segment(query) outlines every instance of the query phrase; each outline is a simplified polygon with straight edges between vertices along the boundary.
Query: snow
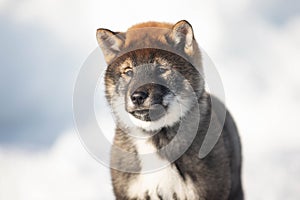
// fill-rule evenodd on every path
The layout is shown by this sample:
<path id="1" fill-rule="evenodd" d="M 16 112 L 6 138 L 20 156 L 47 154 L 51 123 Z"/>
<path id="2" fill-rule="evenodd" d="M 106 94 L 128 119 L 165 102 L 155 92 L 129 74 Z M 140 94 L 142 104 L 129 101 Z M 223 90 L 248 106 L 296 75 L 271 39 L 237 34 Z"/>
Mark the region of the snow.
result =
<path id="1" fill-rule="evenodd" d="M 0 189 L 0 199 L 20 200 L 57 199 L 88 199 L 92 200 L 97 199 L 113 199 L 112 188 L 109 175 L 109 169 L 101 165 L 88 154 L 81 144 L 78 136 L 74 130 L 73 132 L 65 132 L 62 136 L 51 149 L 41 152 L 36 153 L 30 152 L 24 152 L 17 150 L 1 149 L 0 152 Z"/>

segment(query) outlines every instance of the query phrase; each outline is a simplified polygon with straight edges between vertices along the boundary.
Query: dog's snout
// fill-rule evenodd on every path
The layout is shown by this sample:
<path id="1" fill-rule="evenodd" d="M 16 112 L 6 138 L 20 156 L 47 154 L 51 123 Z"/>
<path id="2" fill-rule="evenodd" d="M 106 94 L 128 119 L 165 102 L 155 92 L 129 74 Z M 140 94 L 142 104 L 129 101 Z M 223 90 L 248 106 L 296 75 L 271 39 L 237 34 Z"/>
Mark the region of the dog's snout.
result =
<path id="1" fill-rule="evenodd" d="M 145 99 L 148 97 L 148 93 L 143 91 L 135 91 L 131 96 L 132 103 L 136 105 L 140 105 L 144 103 Z"/>

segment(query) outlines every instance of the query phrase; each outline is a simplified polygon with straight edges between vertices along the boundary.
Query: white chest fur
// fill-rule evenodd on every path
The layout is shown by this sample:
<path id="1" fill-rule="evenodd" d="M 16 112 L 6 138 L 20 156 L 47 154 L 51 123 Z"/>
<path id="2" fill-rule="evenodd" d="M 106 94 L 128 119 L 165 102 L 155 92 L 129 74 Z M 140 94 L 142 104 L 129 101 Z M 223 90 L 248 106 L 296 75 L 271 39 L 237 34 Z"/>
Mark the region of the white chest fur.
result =
<path id="1" fill-rule="evenodd" d="M 154 172 L 144 173 L 139 174 L 136 179 L 129 183 L 130 187 L 129 186 L 128 194 L 131 198 L 144 199 L 148 195 L 151 200 L 159 200 L 160 198 L 165 199 L 173 199 L 176 194 L 177 199 L 180 200 L 188 199 L 190 200 L 199 199 L 197 195 L 196 190 L 194 186 L 190 177 L 186 176 L 184 180 L 180 175 L 177 169 L 174 165 L 169 164 L 165 167 L 161 169 Z M 136 144 L 137 150 L 139 154 L 151 153 L 155 155 L 152 158 L 151 162 L 162 163 L 167 162 L 164 160 L 155 153 L 156 151 L 155 147 L 144 140 L 137 140 Z M 142 172 L 145 165 L 145 160 L 141 159 Z"/>

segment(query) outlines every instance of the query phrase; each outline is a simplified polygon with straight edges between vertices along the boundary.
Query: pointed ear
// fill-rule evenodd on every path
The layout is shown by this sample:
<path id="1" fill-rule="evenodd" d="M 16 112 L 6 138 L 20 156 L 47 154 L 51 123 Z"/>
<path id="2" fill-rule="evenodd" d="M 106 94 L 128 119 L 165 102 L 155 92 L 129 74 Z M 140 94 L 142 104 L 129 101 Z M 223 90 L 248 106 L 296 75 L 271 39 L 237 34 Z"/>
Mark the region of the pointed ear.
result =
<path id="1" fill-rule="evenodd" d="M 171 34 L 171 38 L 176 48 L 179 48 L 180 50 L 184 50 L 184 52 L 188 55 L 192 55 L 194 49 L 193 48 L 194 35 L 192 27 L 186 20 L 182 20 L 178 22 L 173 26 Z"/>
<path id="2" fill-rule="evenodd" d="M 111 62 L 116 56 L 120 51 L 123 46 L 124 42 L 125 39 L 123 34 L 117 32 L 113 32 L 107 29 L 97 29 L 97 33 L 96 35 L 98 43 L 103 52 L 107 64 L 110 64 Z"/>

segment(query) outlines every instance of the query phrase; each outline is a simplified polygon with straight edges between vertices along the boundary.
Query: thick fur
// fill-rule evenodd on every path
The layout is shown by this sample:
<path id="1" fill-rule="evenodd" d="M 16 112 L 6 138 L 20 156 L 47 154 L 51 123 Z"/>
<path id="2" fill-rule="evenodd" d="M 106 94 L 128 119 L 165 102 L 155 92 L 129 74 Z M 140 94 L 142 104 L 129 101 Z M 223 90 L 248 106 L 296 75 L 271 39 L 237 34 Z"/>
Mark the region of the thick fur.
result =
<path id="1" fill-rule="evenodd" d="M 230 113 L 226 110 L 226 118 L 221 135 L 213 149 L 205 158 L 201 159 L 198 156 L 200 148 L 211 122 L 218 126 L 222 125 L 218 119 L 220 111 L 224 105 L 214 97 L 205 91 L 201 60 L 201 55 L 190 24 L 186 21 L 181 21 L 175 24 L 152 22 L 135 25 L 123 33 L 115 32 L 105 29 L 98 29 L 97 38 L 108 65 L 105 77 L 106 95 L 108 101 L 117 120 L 117 126 L 114 141 L 114 147 L 111 153 L 111 171 L 113 187 L 116 199 L 120 200 L 141 199 L 165 199 L 194 200 L 198 199 L 219 200 L 225 199 L 236 200 L 243 200 L 243 193 L 241 179 L 241 147 L 237 129 Z M 154 120 L 134 114 L 138 108 L 149 108 L 149 113 L 152 108 L 157 111 L 165 110 Z M 174 142 L 171 151 L 162 153 L 157 151 L 170 143 L 179 131 L 179 127 L 184 130 L 186 136 Z M 152 153 L 151 163 L 166 166 L 158 170 L 143 173 L 149 164 L 149 160 L 145 159 L 142 154 Z M 147 96 L 139 106 L 134 101 L 132 95 L 137 91 L 147 92 Z M 200 114 L 200 120 L 197 124 L 195 138 L 188 148 L 184 149 L 185 144 L 192 138 L 195 119 L 199 119 Z M 172 155 L 184 151 L 179 158 L 172 162 Z M 120 153 L 118 148 L 131 153 L 130 156 Z M 159 104 L 153 102 L 159 98 Z M 212 122 L 213 117 L 217 118 Z M 198 109 L 200 113 L 195 112 Z"/>

